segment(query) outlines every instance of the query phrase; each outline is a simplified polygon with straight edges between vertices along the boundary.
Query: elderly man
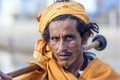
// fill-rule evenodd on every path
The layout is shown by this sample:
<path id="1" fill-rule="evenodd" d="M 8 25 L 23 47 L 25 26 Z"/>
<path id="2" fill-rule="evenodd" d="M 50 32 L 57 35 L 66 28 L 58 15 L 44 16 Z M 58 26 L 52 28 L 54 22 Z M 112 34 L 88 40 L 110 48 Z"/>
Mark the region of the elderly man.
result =
<path id="1" fill-rule="evenodd" d="M 42 34 L 42 39 L 39 39 L 36 44 L 35 46 L 34 57 L 38 60 L 35 62 L 30 62 L 31 64 L 35 64 L 39 65 L 42 69 L 41 70 L 37 70 L 29 73 L 27 73 L 19 77 L 18 76 L 18 80 L 120 80 L 120 75 L 115 72 L 108 64 L 104 63 L 100 60 L 97 58 L 90 58 L 91 56 L 84 52 L 84 49 L 83 44 L 84 46 L 87 42 L 88 38 L 92 35 L 94 35 L 94 32 L 98 33 L 98 27 L 96 23 L 92 23 L 90 22 L 88 17 L 82 4 L 75 2 L 59 2 L 51 5 L 41 14 L 39 15 L 37 19 L 39 23 L 39 32 L 43 33 Z"/>

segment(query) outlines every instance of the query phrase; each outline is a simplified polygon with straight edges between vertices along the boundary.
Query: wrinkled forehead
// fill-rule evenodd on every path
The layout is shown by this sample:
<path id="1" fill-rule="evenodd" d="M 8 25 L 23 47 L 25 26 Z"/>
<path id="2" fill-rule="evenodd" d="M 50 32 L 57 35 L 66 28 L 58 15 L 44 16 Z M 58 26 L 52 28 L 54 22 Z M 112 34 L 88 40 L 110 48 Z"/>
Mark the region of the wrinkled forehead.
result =
<path id="1" fill-rule="evenodd" d="M 65 34 L 74 34 L 78 33 L 76 29 L 76 20 L 68 19 L 67 19 L 63 21 L 53 21 L 49 24 L 49 28 L 50 36 L 52 34 L 53 35 L 58 34 L 56 35 Z"/>

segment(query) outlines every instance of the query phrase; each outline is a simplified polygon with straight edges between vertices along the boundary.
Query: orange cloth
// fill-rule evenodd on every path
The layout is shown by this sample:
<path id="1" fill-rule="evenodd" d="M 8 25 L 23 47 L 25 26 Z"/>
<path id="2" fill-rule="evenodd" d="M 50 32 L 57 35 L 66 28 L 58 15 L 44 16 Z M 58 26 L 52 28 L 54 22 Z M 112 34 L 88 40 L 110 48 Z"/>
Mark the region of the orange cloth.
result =
<path id="1" fill-rule="evenodd" d="M 89 19 L 87 15 L 86 16 L 86 12 L 82 4 L 75 2 L 57 2 L 59 3 L 55 3 L 51 5 L 45 10 L 44 11 L 43 13 L 39 15 L 37 19 L 38 19 L 39 25 L 39 31 L 42 32 L 43 32 L 48 25 L 52 20 L 53 19 L 58 16 L 61 15 L 66 14 L 70 14 L 77 17 L 87 24 L 89 23 Z"/>
<path id="2" fill-rule="evenodd" d="M 49 47 L 45 40 L 44 39 L 40 39 L 36 42 L 35 47 L 33 57 L 37 59 L 37 61 L 43 62 L 50 59 L 51 57 L 52 59 L 52 52 L 51 52 Z"/>
<path id="3" fill-rule="evenodd" d="M 89 23 L 89 19 L 87 15 L 86 16 L 86 12 L 82 4 L 75 2 L 57 2 L 59 3 L 54 3 L 51 5 L 45 10 L 44 11 L 43 13 L 39 15 L 37 19 L 39 24 L 39 32 L 44 32 L 44 31 L 48 25 L 52 20 L 53 19 L 58 16 L 61 15 L 66 14 L 70 14 L 77 17 L 87 24 Z M 38 59 L 37 60 L 42 62 L 51 58 L 52 58 L 52 53 L 49 48 L 49 47 L 44 39 L 41 39 L 37 41 L 34 52 L 34 58 Z"/>
<path id="4" fill-rule="evenodd" d="M 38 62 L 39 63 L 34 63 L 37 64 L 43 68 L 45 70 L 41 72 L 42 71 L 34 71 L 23 75 L 18 78 L 17 80 L 120 80 L 120 75 L 115 72 L 108 64 L 104 63 L 100 60 L 97 58 L 93 60 L 87 67 L 83 72 L 80 78 L 77 78 L 75 77 L 70 73 L 66 71 L 64 71 L 62 67 L 56 63 L 57 62 L 53 60 L 55 59 L 50 59 L 49 62 L 46 63 L 46 65 L 44 65 L 44 68 L 42 64 Z"/>

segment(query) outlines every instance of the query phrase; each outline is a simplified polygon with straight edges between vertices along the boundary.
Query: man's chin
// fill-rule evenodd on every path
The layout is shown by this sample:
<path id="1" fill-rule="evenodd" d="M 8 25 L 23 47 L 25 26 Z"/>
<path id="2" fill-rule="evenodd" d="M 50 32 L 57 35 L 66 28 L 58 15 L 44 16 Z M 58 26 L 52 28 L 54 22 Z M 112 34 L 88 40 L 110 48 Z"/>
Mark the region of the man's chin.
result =
<path id="1" fill-rule="evenodd" d="M 69 65 L 70 67 L 70 62 L 66 61 L 59 61 L 58 63 L 63 67 L 66 69 L 68 69 Z"/>

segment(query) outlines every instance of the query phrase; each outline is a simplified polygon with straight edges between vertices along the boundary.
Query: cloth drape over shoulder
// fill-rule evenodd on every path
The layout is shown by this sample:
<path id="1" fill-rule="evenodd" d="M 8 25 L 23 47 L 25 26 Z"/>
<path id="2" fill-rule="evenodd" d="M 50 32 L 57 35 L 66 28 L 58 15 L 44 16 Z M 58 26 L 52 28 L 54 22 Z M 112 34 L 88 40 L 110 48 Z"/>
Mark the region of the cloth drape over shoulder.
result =
<path id="1" fill-rule="evenodd" d="M 77 78 L 72 74 L 64 70 L 63 69 L 58 63 L 57 64 L 55 60 L 54 62 L 54 59 L 49 60 L 49 62 L 47 62 L 46 67 L 44 64 L 44 69 L 42 64 L 41 66 L 41 62 L 40 64 L 39 62 L 34 64 L 37 64 L 42 68 L 45 70 L 43 71 L 34 71 L 23 75 L 18 78 L 17 80 L 120 80 L 120 75 L 115 72 L 108 64 L 104 63 L 100 60 L 97 58 L 93 60 L 86 68 L 83 72 L 81 76 L 79 77 L 81 78 Z"/>

